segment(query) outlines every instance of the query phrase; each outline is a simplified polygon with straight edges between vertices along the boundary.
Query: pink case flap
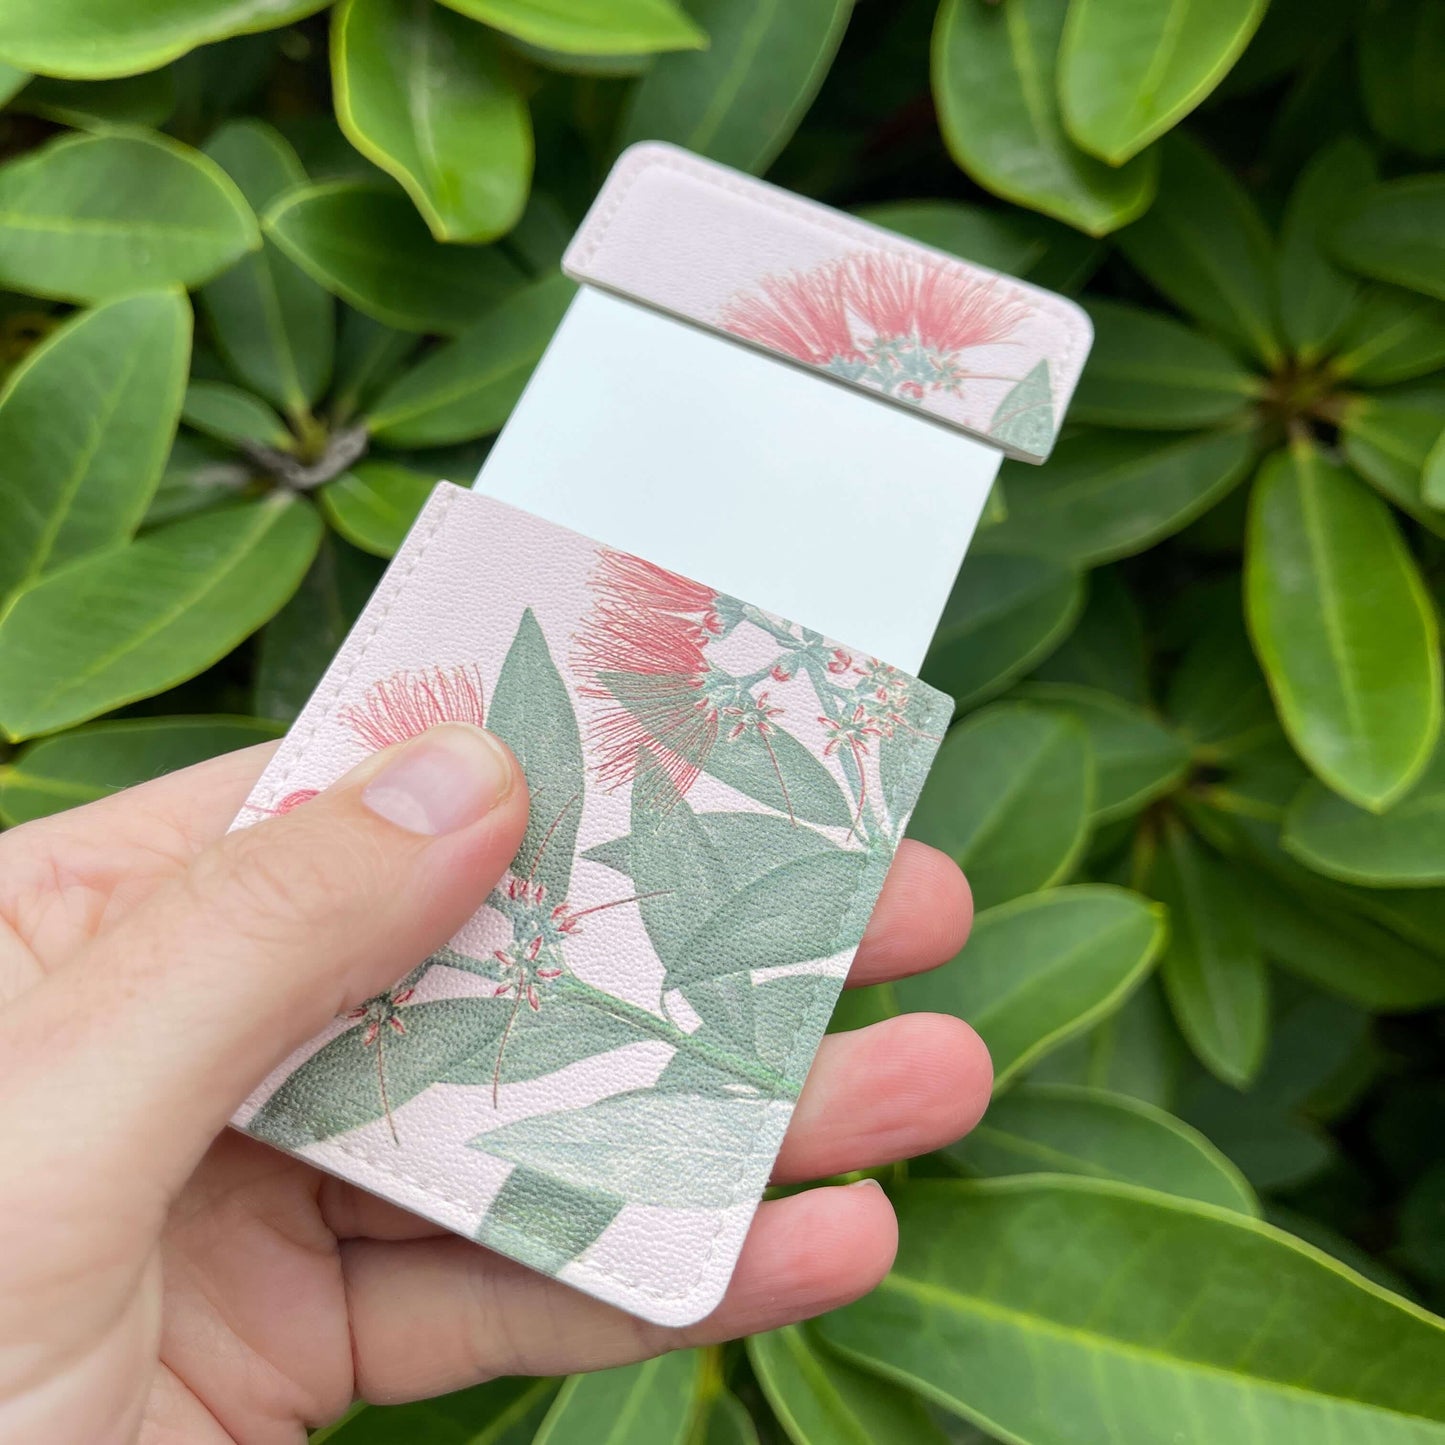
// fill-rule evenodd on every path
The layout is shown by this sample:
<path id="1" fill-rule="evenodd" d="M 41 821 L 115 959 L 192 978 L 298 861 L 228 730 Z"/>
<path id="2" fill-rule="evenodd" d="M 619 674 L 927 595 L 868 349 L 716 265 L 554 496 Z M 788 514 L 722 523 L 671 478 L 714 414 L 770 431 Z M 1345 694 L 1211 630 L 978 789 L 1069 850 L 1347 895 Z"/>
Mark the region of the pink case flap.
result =
<path id="1" fill-rule="evenodd" d="M 236 821 L 243 827 L 298 806 L 378 748 L 446 718 L 483 722 L 506 739 L 522 761 L 533 800 L 528 836 L 507 877 L 449 947 L 428 960 L 398 959 L 398 984 L 335 1022 L 264 1081 L 236 1117 L 236 1125 L 372 1192 L 650 1320 L 681 1325 L 707 1314 L 723 1294 L 804 1078 L 953 705 L 943 693 L 806 629 L 484 496 L 441 484 L 360 620 Z"/>
<path id="2" fill-rule="evenodd" d="M 643 142 L 619 159 L 563 260 L 568 275 L 734 337 L 929 415 L 1027 462 L 1043 462 L 1052 446 L 1092 342 L 1092 325 L 1081 307 L 1055 294 L 953 257 L 669 145 Z"/>

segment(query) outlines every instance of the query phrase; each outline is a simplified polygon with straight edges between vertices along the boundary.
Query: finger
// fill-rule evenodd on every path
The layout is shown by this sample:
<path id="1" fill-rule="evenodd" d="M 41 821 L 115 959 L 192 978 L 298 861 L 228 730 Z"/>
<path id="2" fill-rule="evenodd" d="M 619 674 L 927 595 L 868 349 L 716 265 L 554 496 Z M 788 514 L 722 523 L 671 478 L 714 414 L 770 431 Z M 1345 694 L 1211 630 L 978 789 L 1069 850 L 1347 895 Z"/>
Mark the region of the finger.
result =
<path id="1" fill-rule="evenodd" d="M 284 816 L 226 835 L 62 971 L 34 988 L 0 1020 L 0 1054 L 8 1061 L 0 1093 L 0 1136 L 42 1158 L 63 1149 L 72 1169 L 161 1186 L 161 1206 L 229 1116 L 263 1076 L 340 1012 L 387 988 L 451 937 L 484 900 L 520 846 L 527 816 L 526 788 L 515 760 L 502 743 L 478 729 L 451 723 L 373 757 L 331 789 Z"/>
<path id="2" fill-rule="evenodd" d="M 910 1014 L 825 1039 L 810 1070 L 774 1168 L 774 1182 L 785 1183 L 817 1179 L 910 1158 L 953 1143 L 970 1131 L 983 1115 L 992 1085 L 992 1070 L 986 1046 L 968 1024 L 947 1014 Z"/>
<path id="3" fill-rule="evenodd" d="M 937 967 L 953 958 L 964 946 L 972 923 L 973 909 L 971 892 L 960 868 L 945 853 L 912 839 L 905 839 L 900 845 L 858 949 L 847 981 L 850 988 L 892 980 Z"/>
<path id="4" fill-rule="evenodd" d="M 342 1246 L 359 1395 L 376 1403 L 436 1396 L 502 1374 L 544 1375 L 613 1367 L 677 1348 L 692 1347 L 765 1331 L 845 1305 L 877 1285 L 891 1266 L 898 1238 L 892 1207 L 875 1183 L 820 1189 L 761 1204 L 723 1303 L 701 1323 L 678 1330 L 651 1325 L 459 1238 L 393 1243 L 358 1241 Z"/>

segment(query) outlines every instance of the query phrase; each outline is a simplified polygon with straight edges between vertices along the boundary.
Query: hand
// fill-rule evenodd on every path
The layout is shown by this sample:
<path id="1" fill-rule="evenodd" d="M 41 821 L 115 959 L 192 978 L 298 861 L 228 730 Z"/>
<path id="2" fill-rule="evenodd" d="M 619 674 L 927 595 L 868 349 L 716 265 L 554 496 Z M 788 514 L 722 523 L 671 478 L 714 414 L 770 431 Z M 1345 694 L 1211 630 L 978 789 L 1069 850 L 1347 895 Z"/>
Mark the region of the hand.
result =
<path id="1" fill-rule="evenodd" d="M 228 1117 L 261 1078 L 338 1013 L 385 988 L 454 933 L 503 874 L 525 831 L 527 793 L 511 753 L 480 730 L 448 725 L 378 755 L 305 806 L 244 831 L 224 832 L 270 755 L 267 747 L 231 755 L 0 836 L 0 1237 L 0 1439 L 51 1444 L 296 1442 L 361 1398 L 394 1402 L 453 1390 L 498 1375 L 585 1371 L 778 1326 L 851 1301 L 889 1270 L 897 1236 L 889 1201 L 875 1185 L 815 1189 L 762 1204 L 725 1301 L 705 1322 L 679 1331 L 646 1325 L 225 1128 Z M 991 1084 L 987 1052 L 968 1026 L 948 1016 L 912 1015 L 825 1040 L 800 1099 L 773 1177 L 791 1183 L 875 1166 L 952 1142 L 979 1118 Z M 857 956 L 850 983 L 872 983 L 940 964 L 963 945 L 972 909 L 962 874 L 938 852 L 905 842 Z"/>

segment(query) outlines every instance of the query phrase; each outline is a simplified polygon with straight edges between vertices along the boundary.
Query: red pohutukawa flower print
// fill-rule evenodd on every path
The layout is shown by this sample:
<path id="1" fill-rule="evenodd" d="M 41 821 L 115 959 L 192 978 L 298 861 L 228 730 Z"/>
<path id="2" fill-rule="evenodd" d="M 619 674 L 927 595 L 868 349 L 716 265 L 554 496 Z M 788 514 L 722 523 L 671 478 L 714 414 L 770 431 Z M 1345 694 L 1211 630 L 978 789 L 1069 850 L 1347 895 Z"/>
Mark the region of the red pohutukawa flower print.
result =
<path id="1" fill-rule="evenodd" d="M 890 395 L 918 402 L 934 391 L 959 392 L 969 379 L 1018 380 L 968 370 L 960 360 L 962 352 L 1008 342 L 1031 309 L 1021 294 L 996 280 L 980 278 L 946 261 L 882 252 L 857 252 L 810 270 L 762 278 L 759 292 L 741 293 L 727 303 L 719 318 L 724 329 L 846 378 L 871 385 Z"/>
<path id="2" fill-rule="evenodd" d="M 447 668 L 437 666 L 419 671 L 401 670 L 367 688 L 362 703 L 343 709 L 340 716 L 362 742 L 378 750 L 408 740 L 445 721 L 484 725 L 484 692 L 480 672 L 476 664 L 463 664 Z"/>

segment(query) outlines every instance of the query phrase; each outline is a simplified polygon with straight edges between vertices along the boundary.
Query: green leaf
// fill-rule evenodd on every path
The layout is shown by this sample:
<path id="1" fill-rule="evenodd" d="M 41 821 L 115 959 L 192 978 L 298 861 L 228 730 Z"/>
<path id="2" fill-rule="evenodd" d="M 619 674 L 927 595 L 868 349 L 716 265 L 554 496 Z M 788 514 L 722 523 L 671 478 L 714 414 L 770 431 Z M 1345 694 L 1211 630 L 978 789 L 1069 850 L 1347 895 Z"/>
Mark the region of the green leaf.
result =
<path id="1" fill-rule="evenodd" d="M 1063 563 L 1049 558 L 991 552 L 976 552 L 966 560 L 948 600 L 922 669 L 925 680 L 953 695 L 958 706 L 965 709 L 996 695 L 1042 660 L 1070 633 L 1082 610 L 1084 587 L 1079 573 Z"/>
<path id="2" fill-rule="evenodd" d="M 137 132 L 62 136 L 0 167 L 0 286 L 85 304 L 148 288 L 203 282 L 261 243 L 253 215 L 226 174 L 207 157 L 160 135 Z"/>
<path id="3" fill-rule="evenodd" d="M 1268 1028 L 1268 981 L 1264 960 L 1247 915 L 1236 906 L 1237 891 L 1224 864 L 1195 841 L 1176 821 L 1166 823 L 1163 845 L 1155 861 L 1151 892 L 1169 908 L 1170 932 L 1159 970 L 1179 1028 L 1201 1061 L 1219 1078 L 1239 1089 L 1247 1087 L 1262 1063 Z"/>
<path id="4" fill-rule="evenodd" d="M 1095 770 L 1094 823 L 1099 824 L 1136 814 L 1151 802 L 1172 790 L 1186 776 L 1190 752 L 1183 740 L 1141 708 L 1096 689 L 1066 684 L 1029 683 L 1019 689 L 1017 696 L 1077 718 L 1087 731 Z"/>
<path id="5" fill-rule="evenodd" d="M 1271 239 L 1250 197 L 1233 175 L 1205 149 L 1177 134 L 1162 145 L 1164 160 L 1158 198 L 1146 216 L 1120 235 L 1119 244 L 1127 257 L 1161 293 L 1222 337 L 1239 344 L 1273 368 L 1283 358 L 1274 315 L 1276 260 Z"/>
<path id="6" fill-rule="evenodd" d="M 1412 0 L 1371 0 L 1361 17 L 1359 32 L 1359 58 L 1361 89 L 1369 121 L 1378 134 L 1394 144 L 1426 157 L 1445 156 L 1445 100 L 1438 80 L 1445 71 L 1445 12 L 1437 5 L 1416 3 Z"/>
<path id="7" fill-rule="evenodd" d="M 518 87 L 517 66 L 491 32 L 427 0 L 343 0 L 332 23 L 331 59 L 337 118 L 352 144 L 403 185 L 438 241 L 488 241 L 509 231 L 523 213 L 532 176 L 533 136 L 527 102 Z"/>
<path id="8" fill-rule="evenodd" d="M 533 1441 L 533 1445 L 686 1445 L 695 1410 L 701 1358 L 696 1352 L 675 1352 L 636 1365 L 574 1376 L 566 1382 Z"/>
<path id="9" fill-rule="evenodd" d="M 1065 22 L 1068 0 L 1013 0 L 998 6 L 979 0 L 944 0 L 935 23 L 932 52 L 932 83 L 942 134 L 955 161 L 978 183 L 1002 198 L 1044 213 L 1095 236 L 1105 235 L 1137 217 L 1148 207 L 1155 193 L 1157 168 L 1153 155 L 1141 156 L 1116 170 L 1077 148 L 1064 132 L 1055 94 L 1056 59 Z"/>
<path id="10" fill-rule="evenodd" d="M 180 518 L 235 497 L 252 480 L 251 466 L 228 447 L 187 431 L 181 431 L 175 436 L 159 482 L 144 515 L 142 526 L 149 527 Z"/>
<path id="11" fill-rule="evenodd" d="M 0 597 L 69 559 L 127 540 L 139 525 L 158 483 L 175 431 L 189 358 L 191 318 L 185 298 L 177 292 L 152 292 L 113 302 L 75 316 L 53 331 L 10 375 L 0 395 L 0 504 L 7 521 L 0 533 Z"/>
<path id="12" fill-rule="evenodd" d="M 1099 0 L 1078 0 L 1070 7 L 1059 58 L 1059 90 L 1062 113 L 1070 138 L 1085 150 L 1115 166 L 1122 165 L 1194 110 L 1216 87 L 1243 52 L 1267 10 L 1266 0 Z"/>
<path id="13" fill-rule="evenodd" d="M 1156 433 L 1086 432 L 1065 438 L 1043 468 L 1005 461 L 1003 475 L 1009 501 L 1009 517 L 986 535 L 986 548 L 1035 552 L 1084 567 L 1136 554 L 1179 530 L 1221 500 L 1247 475 L 1255 455 L 1255 442 L 1247 430 L 1233 429 L 1176 436 Z"/>
<path id="14" fill-rule="evenodd" d="M 13 108 L 80 129 L 102 129 L 119 126 L 161 127 L 168 121 L 178 103 L 175 72 L 168 69 L 108 81 L 84 82 L 41 76 L 29 83 Z"/>
<path id="15" fill-rule="evenodd" d="M 288 451 L 294 448 L 295 439 L 280 417 L 262 399 L 228 383 L 195 380 L 185 390 L 181 413 L 182 419 L 192 428 L 214 439 L 244 448 L 249 445 L 258 445 Z"/>
<path id="16" fill-rule="evenodd" d="M 449 1445 L 530 1445 L 537 1428 L 556 1391 L 556 1381 L 544 1379 L 505 1378 L 433 1399 L 392 1406 L 358 1406 L 338 1423 L 310 1434 L 309 1445 Z"/>
<path id="17" fill-rule="evenodd" d="M 1232 1160 L 1256 1189 L 1271 1192 L 1296 1188 L 1328 1167 L 1336 1156 L 1327 1134 L 1315 1121 L 1253 1091 L 1243 1094 L 1206 1074 L 1181 1102 L 1180 1112 Z"/>
<path id="18" fill-rule="evenodd" d="M 152 70 L 196 47 L 232 36 L 281 27 L 324 8 L 326 0 L 136 0 L 122 5 L 113 0 L 10 0 L 0 11 L 0 57 L 11 64 L 39 74 L 85 79 L 130 75 Z"/>
<path id="19" fill-rule="evenodd" d="M 5 104 L 32 79 L 27 72 L 0 61 L 0 105 Z"/>
<path id="20" fill-rule="evenodd" d="M 1040 361 L 1006 393 L 990 420 L 988 434 L 1002 445 L 1027 454 L 1045 457 L 1051 449 L 1055 438 L 1055 419 L 1049 368 L 1049 361 Z"/>
<path id="21" fill-rule="evenodd" d="M 1148 669 L 1143 624 L 1139 608 L 1117 568 L 1105 568 L 1088 574 L 1088 601 L 1073 633 L 1031 674 L 1036 681 L 1077 684 L 1110 693 L 1143 707 L 1149 698 Z"/>
<path id="22" fill-rule="evenodd" d="M 1164 910 L 1135 894 L 1107 885 L 1076 885 L 1028 896 L 977 915 L 965 963 L 899 981 L 893 986 L 902 1008 L 952 1013 L 969 1021 L 984 1039 L 992 1055 L 996 1082 L 1000 1084 L 1055 1046 L 1115 1009 L 1144 975 L 1165 940 Z"/>
<path id="23" fill-rule="evenodd" d="M 1416 784 L 1383 815 L 1362 809 L 1315 782 L 1307 784 L 1288 811 L 1283 837 L 1284 846 L 1295 858 L 1317 873 L 1369 887 L 1427 887 L 1445 884 L 1445 748 L 1439 747 Z"/>
<path id="24" fill-rule="evenodd" d="M 692 0 L 688 11 L 708 37 L 707 47 L 661 57 L 635 84 L 621 120 L 619 147 L 643 140 L 667 140 L 744 171 L 764 172 L 789 140 L 814 99 L 838 49 L 852 9 L 852 0 Z"/>
<path id="25" fill-rule="evenodd" d="M 1260 391 L 1261 383 L 1220 344 L 1165 315 L 1116 302 L 1092 301 L 1086 306 L 1095 328 L 1095 342 L 1070 408 L 1071 420 L 1105 426 L 1162 430 L 1186 430 L 1236 418 Z"/>
<path id="26" fill-rule="evenodd" d="M 947 735 L 933 765 L 909 827 L 909 834 L 947 852 L 969 876 L 976 906 L 986 908 L 1057 883 L 1070 874 L 1085 846 L 1093 802 L 1093 770 L 1086 731 L 1076 719 L 1026 704 L 1000 702 L 972 715 Z"/>
<path id="27" fill-rule="evenodd" d="M 991 1177 L 1044 1173 L 1074 1174 L 1132 1184 L 1254 1216 L 1260 1213 L 1258 1201 L 1238 1170 L 1199 1133 L 1161 1109 L 1120 1094 L 1064 1084 L 1021 1083 L 992 1102 L 987 1116 L 965 1140 L 943 1152 L 970 1175 Z"/>
<path id="28" fill-rule="evenodd" d="M 1433 606 L 1387 506 L 1342 469 L 1303 446 L 1268 461 L 1252 498 L 1245 568 L 1246 606 L 1252 638 L 1290 740 L 1319 777 L 1342 795 L 1367 807 L 1381 809 L 1407 791 L 1428 762 L 1441 728 L 1441 685 L 1438 628 Z"/>
<path id="29" fill-rule="evenodd" d="M 862 1370 L 825 1349 L 803 1326 L 794 1325 L 747 1339 L 747 1355 L 768 1402 L 793 1445 L 945 1445 L 945 1437 L 916 1395 Z"/>
<path id="30" fill-rule="evenodd" d="M 1445 299 L 1445 174 L 1429 174 L 1390 180 L 1367 190 L 1333 233 L 1333 251 L 1345 265 L 1363 275 L 1402 286 L 1436 298 Z"/>
<path id="31" fill-rule="evenodd" d="M 1164 712 L 1193 749 L 1213 762 L 1232 759 L 1280 736 L 1270 694 L 1248 639 L 1238 601 L 1208 617 L 1180 659 L 1169 686 Z"/>
<path id="32" fill-rule="evenodd" d="M 487 435 L 497 431 L 510 413 L 572 299 L 575 284 L 557 274 L 519 289 L 488 311 L 457 339 L 435 350 L 385 389 L 371 408 L 367 427 L 377 439 L 395 446 L 434 446 Z"/>
<path id="33" fill-rule="evenodd" d="M 1379 1445 L 1422 1445 L 1445 1436 L 1445 1328 L 1439 1321 L 1282 1232 L 1241 1214 L 1112 1182 L 1028 1177 L 972 1183 L 915 1183 L 895 1192 L 902 1244 L 894 1271 L 874 1294 L 822 1320 L 823 1337 L 854 1359 L 974 1421 L 991 1434 L 1040 1445 L 1109 1440 L 1116 1445 L 1157 1445 L 1162 1420 L 1202 1441 L 1368 1440 Z"/>
<path id="34" fill-rule="evenodd" d="M 329 523 L 350 543 L 376 556 L 387 557 L 394 555 L 437 484 L 437 479 L 392 462 L 374 459 L 361 462 L 319 489 L 318 502 Z"/>
<path id="35" fill-rule="evenodd" d="M 293 416 L 303 416 L 325 391 L 333 364 L 334 304 L 331 296 L 267 239 L 260 253 L 247 255 L 202 290 L 200 297 L 215 343 L 235 376 L 246 386 Z M 235 182 L 251 208 L 260 214 L 283 192 L 306 182 L 305 172 L 290 145 L 271 127 L 255 119 L 227 123 L 212 136 L 204 150 Z"/>
<path id="36" fill-rule="evenodd" d="M 737 1397 L 724 1388 L 707 1402 L 699 1445 L 760 1445 L 757 1430 L 747 1409 Z"/>
<path id="37" fill-rule="evenodd" d="M 446 0 L 453 9 L 526 42 L 545 49 L 582 56 L 624 56 L 706 46 L 709 37 L 671 0 L 575 0 Z"/>
<path id="38" fill-rule="evenodd" d="M 1420 377 L 1445 365 L 1445 302 L 1427 300 L 1408 290 L 1379 284 L 1366 287 L 1336 342 L 1336 353 L 1330 364 L 1336 373 L 1364 385 L 1384 385 Z"/>
<path id="39" fill-rule="evenodd" d="M 456 333 L 483 319 L 499 300 L 522 283 L 522 273 L 501 249 L 444 245 L 436 241 L 404 193 L 388 183 L 348 179 L 295 188 L 278 199 L 263 217 L 264 230 L 283 252 L 321 285 L 373 319 L 402 330 Z"/>
<path id="40" fill-rule="evenodd" d="M 0 728 L 14 741 L 52 732 L 171 687 L 210 666 L 270 618 L 296 589 L 316 550 L 322 524 L 310 506 L 277 494 L 256 503 L 218 509 L 165 526 L 133 542 L 70 563 L 18 593 L 0 622 Z"/>
<path id="41" fill-rule="evenodd" d="M 1438 534 L 1445 535 L 1445 516 L 1439 515 L 1431 498 L 1425 494 L 1426 467 L 1432 451 L 1445 432 L 1445 388 L 1421 386 L 1374 395 L 1357 395 L 1345 403 L 1340 416 L 1340 431 L 1345 457 L 1359 474 L 1389 500 Z"/>
<path id="42" fill-rule="evenodd" d="M 257 718 L 207 716 L 149 718 L 94 724 L 33 743 L 0 768 L 0 820 L 10 827 L 108 796 L 114 792 L 225 753 L 279 736 L 280 728 Z"/>
<path id="43" fill-rule="evenodd" d="M 371 403 L 379 392 L 391 382 L 418 347 L 419 339 L 414 333 L 394 331 L 362 313 L 347 307 L 342 312 L 336 347 L 336 371 L 329 411 L 337 425 L 344 425 L 360 410 Z"/>
<path id="44" fill-rule="evenodd" d="M 1326 251 L 1328 239 L 1359 193 L 1375 182 L 1375 163 L 1370 151 L 1357 140 L 1347 137 L 1318 152 L 1308 164 L 1290 194 L 1280 238 L 1279 277 L 1279 303 L 1282 332 L 1300 359 L 1308 364 L 1323 355 L 1349 323 L 1358 301 L 1359 283 L 1341 271 Z"/>

